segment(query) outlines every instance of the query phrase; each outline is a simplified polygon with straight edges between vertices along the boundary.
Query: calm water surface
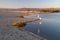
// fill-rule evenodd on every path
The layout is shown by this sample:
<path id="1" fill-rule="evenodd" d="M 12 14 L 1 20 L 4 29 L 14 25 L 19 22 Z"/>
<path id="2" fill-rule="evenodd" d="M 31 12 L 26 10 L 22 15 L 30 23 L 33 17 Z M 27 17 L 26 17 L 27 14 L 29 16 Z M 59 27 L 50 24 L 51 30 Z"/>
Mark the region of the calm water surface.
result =
<path id="1" fill-rule="evenodd" d="M 28 24 L 24 29 L 28 30 L 40 36 L 47 38 L 49 40 L 60 40 L 60 14 L 58 13 L 53 13 L 49 14 L 45 13 L 47 14 L 39 14 L 42 19 L 42 21 L 35 22 L 31 23 L 28 23 Z"/>
<path id="2" fill-rule="evenodd" d="M 47 38 L 49 40 L 60 40 L 60 13 L 48 13 L 50 14 L 46 13 L 44 14 L 40 14 L 38 15 L 42 18 L 41 22 L 39 19 L 39 21 L 27 23 L 28 24 L 24 27 L 22 28 L 24 29 L 32 32 L 40 36 Z M 12 26 L 10 24 L 13 22 L 18 21 L 20 19 L 15 16 L 20 15 L 19 13 L 0 13 L 0 27 L 1 25 L 0 29 L 2 27 L 8 26 Z M 35 13 L 34 15 L 36 15 Z M 6 26 L 6 24 L 7 24 L 7 25 Z"/>

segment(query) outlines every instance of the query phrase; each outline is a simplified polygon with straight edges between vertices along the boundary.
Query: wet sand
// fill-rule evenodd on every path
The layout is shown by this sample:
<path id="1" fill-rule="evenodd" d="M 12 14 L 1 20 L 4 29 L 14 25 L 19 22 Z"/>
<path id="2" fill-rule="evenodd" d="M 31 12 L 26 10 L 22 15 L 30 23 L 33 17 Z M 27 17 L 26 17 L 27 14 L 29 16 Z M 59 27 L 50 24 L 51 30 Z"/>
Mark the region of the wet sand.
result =
<path id="1" fill-rule="evenodd" d="M 20 30 L 16 27 L 11 27 L 13 26 L 9 27 L 3 27 L 5 28 L 1 27 L 0 28 L 0 40 L 47 40 L 42 37 L 36 35 L 31 32 L 24 30 L 20 29 Z"/>

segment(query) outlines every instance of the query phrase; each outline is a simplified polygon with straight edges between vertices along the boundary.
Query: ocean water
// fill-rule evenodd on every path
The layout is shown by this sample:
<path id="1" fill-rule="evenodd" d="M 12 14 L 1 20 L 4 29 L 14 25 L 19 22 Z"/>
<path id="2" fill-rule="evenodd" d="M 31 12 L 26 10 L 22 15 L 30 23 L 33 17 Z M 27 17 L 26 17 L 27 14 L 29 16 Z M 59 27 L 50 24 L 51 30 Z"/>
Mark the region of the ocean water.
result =
<path id="1" fill-rule="evenodd" d="M 24 29 L 34 33 L 47 39 L 48 40 L 60 40 L 60 13 L 42 13 L 44 14 L 39 14 L 39 15 L 42 19 L 43 20 L 39 20 L 34 22 L 27 23 L 27 25 L 22 28 Z M 10 27 L 12 22 L 15 22 L 20 20 L 21 19 L 16 17 L 19 15 L 22 15 L 19 13 L 0 13 L 0 30 L 2 26 L 2 28 L 6 27 Z M 31 17 L 29 16 L 36 17 L 33 15 L 37 15 L 35 14 L 28 16 Z"/>

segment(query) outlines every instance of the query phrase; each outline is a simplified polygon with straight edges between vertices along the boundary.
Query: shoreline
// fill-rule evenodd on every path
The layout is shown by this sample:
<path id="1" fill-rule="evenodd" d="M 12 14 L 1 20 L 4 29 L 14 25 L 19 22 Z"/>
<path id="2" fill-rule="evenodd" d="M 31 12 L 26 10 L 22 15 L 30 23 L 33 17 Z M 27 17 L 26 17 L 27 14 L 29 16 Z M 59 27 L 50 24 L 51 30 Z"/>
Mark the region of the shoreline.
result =
<path id="1" fill-rule="evenodd" d="M 20 31 L 24 32 L 24 36 L 26 32 L 27 36 L 26 38 L 28 39 L 28 38 L 32 40 L 48 40 L 44 38 L 33 33 L 27 30 L 21 29 L 20 30 Z M 29 36 L 30 36 L 30 37 L 29 38 Z"/>
<path id="2" fill-rule="evenodd" d="M 48 40 L 42 37 L 39 36 L 27 30 L 24 30 L 23 27 L 18 27 L 19 30 L 20 30 L 20 33 L 22 33 L 21 35 L 24 35 L 22 36 L 23 40 L 25 40 L 24 38 L 26 38 L 27 40 Z M 26 18 L 26 19 L 25 18 L 22 18 L 23 21 L 22 22 L 28 23 L 28 22 L 33 22 L 39 20 L 39 19 Z M 21 21 L 21 19 L 20 20 Z M 24 20 L 23 19 L 24 19 Z M 29 20 L 30 19 L 30 20 Z"/>
<path id="3" fill-rule="evenodd" d="M 24 30 L 22 29 L 20 30 L 16 27 L 9 25 L 10 23 L 18 21 L 19 22 L 19 21 L 22 21 L 25 22 L 25 21 L 37 20 L 32 18 L 30 19 L 30 18 L 17 18 L 17 19 L 16 18 L 7 18 L 5 21 L 4 20 L 2 20 L 4 22 L 5 25 L 2 24 L 0 28 L 0 40 L 47 40 L 44 38 L 37 35 L 31 32 L 29 32 L 28 30 Z M 6 22 L 7 22 L 7 23 Z M 5 24 L 6 23 L 6 24 Z"/>

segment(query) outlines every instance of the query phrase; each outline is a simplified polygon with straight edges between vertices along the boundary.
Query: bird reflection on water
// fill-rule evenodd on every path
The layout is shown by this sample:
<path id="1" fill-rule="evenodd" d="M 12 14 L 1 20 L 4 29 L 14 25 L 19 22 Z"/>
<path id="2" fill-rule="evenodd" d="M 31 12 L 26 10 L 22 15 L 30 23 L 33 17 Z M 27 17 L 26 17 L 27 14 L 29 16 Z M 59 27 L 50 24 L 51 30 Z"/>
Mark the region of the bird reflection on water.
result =
<path id="1" fill-rule="evenodd" d="M 37 29 L 37 34 L 41 33 L 40 32 L 40 29 Z"/>
<path id="2" fill-rule="evenodd" d="M 38 27 L 37 32 L 38 35 L 41 31 Z M 39 19 L 38 24 L 40 24 L 41 26 L 42 22 L 41 19 L 40 21 Z"/>

